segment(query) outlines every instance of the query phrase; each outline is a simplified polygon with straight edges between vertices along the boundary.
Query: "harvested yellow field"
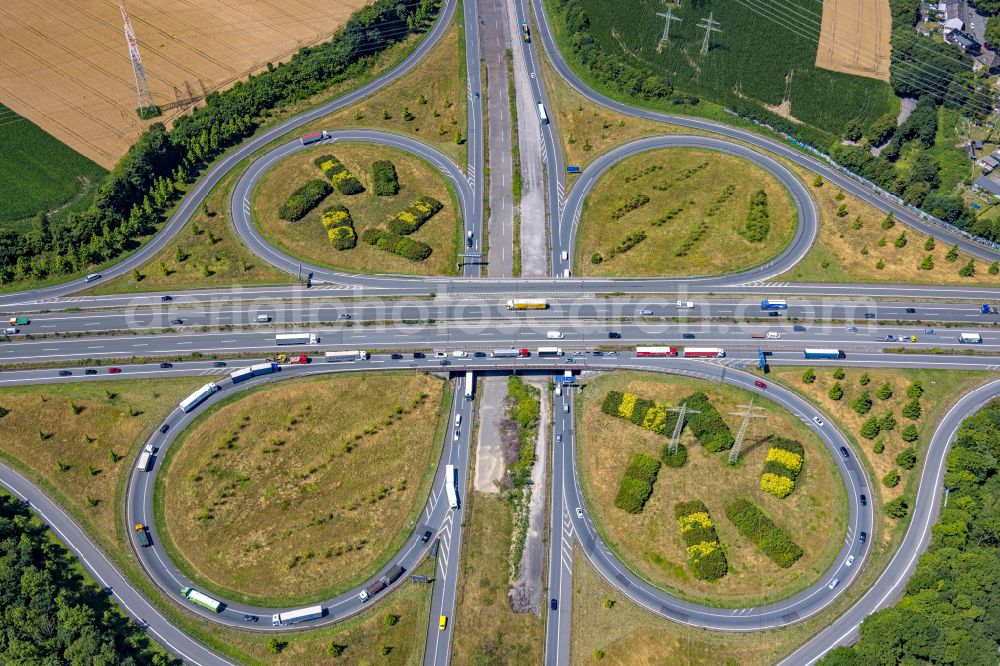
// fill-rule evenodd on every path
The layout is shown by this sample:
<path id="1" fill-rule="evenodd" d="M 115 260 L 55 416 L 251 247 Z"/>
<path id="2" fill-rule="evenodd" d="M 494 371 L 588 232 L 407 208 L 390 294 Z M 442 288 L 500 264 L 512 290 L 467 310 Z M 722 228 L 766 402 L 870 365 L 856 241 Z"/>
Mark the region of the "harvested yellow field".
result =
<path id="1" fill-rule="evenodd" d="M 138 119 L 136 88 L 118 0 L 7 0 L 0 4 L 0 101 L 92 160 L 110 169 L 149 122 Z M 161 107 L 227 87 L 270 63 L 288 59 L 298 48 L 323 41 L 369 0 L 341 0 L 323 3 L 306 0 L 185 0 L 165 3 L 152 0 L 131 0 L 126 4 L 154 101 Z M 188 108 L 185 104 L 165 111 L 158 121 L 168 121 Z"/>
<path id="2" fill-rule="evenodd" d="M 816 60 L 816 66 L 824 69 L 889 81 L 891 17 L 888 0 L 823 0 L 821 28 Z"/>

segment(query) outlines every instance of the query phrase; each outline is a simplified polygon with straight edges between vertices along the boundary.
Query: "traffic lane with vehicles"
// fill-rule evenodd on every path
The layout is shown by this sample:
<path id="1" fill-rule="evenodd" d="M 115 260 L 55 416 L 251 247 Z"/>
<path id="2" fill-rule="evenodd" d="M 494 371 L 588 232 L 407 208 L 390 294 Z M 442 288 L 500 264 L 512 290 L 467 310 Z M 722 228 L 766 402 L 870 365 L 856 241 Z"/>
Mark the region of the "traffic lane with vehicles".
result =
<path id="1" fill-rule="evenodd" d="M 196 211 L 215 186 L 245 159 L 268 144 L 305 125 L 358 102 L 408 73 L 434 48 L 450 26 L 458 4 L 457 0 L 443 0 L 436 22 L 407 57 L 386 72 L 367 83 L 329 101 L 258 132 L 234 149 L 208 169 L 181 201 L 165 225 L 151 240 L 119 262 L 101 271 L 102 277 L 98 284 L 126 274 L 148 262 L 166 247 Z M 0 304 L 22 302 L 26 299 L 42 299 L 65 296 L 95 285 L 84 278 L 80 278 L 47 287 L 0 295 Z"/>
<path id="2" fill-rule="evenodd" d="M 551 497 L 550 506 L 549 568 L 548 585 L 549 603 L 547 607 L 545 643 L 545 666 L 565 666 L 569 663 L 572 616 L 572 576 L 575 533 L 572 520 L 577 505 L 570 501 L 566 491 L 571 488 L 564 477 L 567 469 L 571 468 L 566 457 L 573 453 L 568 443 L 572 440 L 574 430 L 573 417 L 573 387 L 566 384 L 561 396 L 554 396 L 555 412 L 552 428 L 553 432 Z M 567 413 L 562 406 L 570 408 Z"/>
<path id="3" fill-rule="evenodd" d="M 484 130 L 483 111 L 481 99 L 482 85 L 482 76 L 478 58 L 466 57 L 467 101 L 467 117 L 468 127 L 466 139 L 467 151 L 467 162 L 464 179 L 470 189 L 471 200 L 462 206 L 464 230 L 463 237 L 459 242 L 465 245 L 468 234 L 472 233 L 473 251 L 481 251 L 483 234 L 484 148 Z M 480 22 L 476 2 L 465 2 L 463 6 L 465 45 L 465 54 L 478 54 L 480 50 Z M 480 260 L 464 261 L 459 257 L 464 277 L 479 277 L 482 273 Z"/>
<path id="4" fill-rule="evenodd" d="M 923 219 L 919 213 L 887 195 L 880 194 L 857 177 L 832 168 L 828 163 L 792 146 L 760 134 L 715 121 L 686 116 L 677 116 L 635 107 L 612 99 L 593 90 L 570 69 L 558 48 L 542 0 L 531 0 L 534 14 L 538 23 L 538 32 L 547 57 L 558 75 L 569 85 L 586 98 L 598 105 L 628 116 L 677 125 L 684 127 L 718 134 L 731 139 L 737 139 L 791 160 L 820 175 L 826 180 L 885 212 L 892 211 L 896 219 L 945 243 L 958 245 L 961 250 L 989 261 L 1000 259 L 1000 250 L 985 246 L 952 229 L 942 227 Z"/>
<path id="5" fill-rule="evenodd" d="M 185 662 L 205 666 L 227 666 L 233 663 L 209 650 L 196 640 L 174 625 L 173 620 L 163 615 L 159 609 L 146 598 L 88 536 L 70 515 L 48 497 L 47 493 L 13 469 L 0 462 L 0 485 L 17 498 L 28 503 L 31 510 L 51 529 L 53 533 L 79 560 L 88 572 L 116 604 L 166 650 Z"/>
<path id="6" fill-rule="evenodd" d="M 147 472 L 141 471 L 133 464 L 127 483 L 126 494 L 126 514 L 133 547 L 145 572 L 168 597 L 200 616 L 214 622 L 256 631 L 284 631 L 288 626 L 272 626 L 271 619 L 274 614 L 294 610 L 299 607 L 283 608 L 263 607 L 234 602 L 217 597 L 186 577 L 172 561 L 158 539 L 160 526 L 155 523 L 153 505 L 156 476 L 160 471 L 163 459 L 180 433 L 210 407 L 236 393 L 279 380 L 328 373 L 368 369 L 351 363 L 336 363 L 316 367 L 290 366 L 277 373 L 256 377 L 234 386 L 229 379 L 215 379 L 220 389 L 187 413 L 176 408 L 164 422 L 169 428 L 155 430 L 145 444 L 154 448 L 155 454 Z M 389 581 L 389 589 L 398 585 L 423 561 L 432 545 L 421 538 L 425 530 L 438 531 L 450 521 L 451 510 L 442 490 L 445 482 L 444 465 L 454 463 L 442 462 L 437 469 L 431 491 L 414 531 L 397 554 L 366 583 L 320 603 L 323 609 L 323 617 L 309 621 L 308 626 L 331 624 L 361 612 L 388 594 L 390 590 L 382 590 L 363 601 L 359 595 L 368 585 L 385 578 L 395 565 L 403 566 L 404 574 L 394 581 Z M 223 603 L 219 613 L 181 599 L 180 590 L 186 587 L 196 589 Z M 454 441 L 449 427 L 443 461 L 453 460 L 467 468 L 468 459 L 467 450 L 461 450 L 460 445 L 469 439 Z M 146 525 L 153 544 L 143 548 L 131 526 L 136 524 Z M 261 621 L 248 623 L 245 616 L 257 617 Z M 470 409 L 464 405 L 456 405 L 453 410 Z M 464 479 L 468 469 L 460 473 Z"/>
<path id="7" fill-rule="evenodd" d="M 464 224 L 476 237 L 480 236 L 481 202 L 476 199 L 477 185 L 469 181 L 465 173 L 451 159 L 430 146 L 416 139 L 383 131 L 358 129 L 327 131 L 328 137 L 318 144 L 305 146 L 295 139 L 278 146 L 254 160 L 237 182 L 230 199 L 230 217 L 237 234 L 248 249 L 265 262 L 302 280 L 317 284 L 329 282 L 358 285 L 376 285 L 385 280 L 407 283 L 408 278 L 401 276 L 382 277 L 356 275 L 310 264 L 277 248 L 263 236 L 253 220 L 253 193 L 266 173 L 280 161 L 303 150 L 311 149 L 318 145 L 352 142 L 370 143 L 395 148 L 419 157 L 434 167 L 449 181 L 455 192 Z M 466 277 L 479 274 L 478 267 L 470 267 Z"/>
<path id="8" fill-rule="evenodd" d="M 764 395 L 797 417 L 818 436 L 830 453 L 847 490 L 849 515 L 844 543 L 831 568 L 812 585 L 783 601 L 748 609 L 717 609 L 681 600 L 654 586 L 633 573 L 606 545 L 595 528 L 583 498 L 572 430 L 564 434 L 565 454 L 556 460 L 555 478 L 562 478 L 568 503 L 581 509 L 579 513 L 575 510 L 569 515 L 582 550 L 601 575 L 635 603 L 660 616 L 682 624 L 723 631 L 759 631 L 800 622 L 824 610 L 849 588 L 860 572 L 872 541 L 873 509 L 870 503 L 860 504 L 859 495 L 870 495 L 870 485 L 863 467 L 856 462 L 853 453 L 845 459 L 839 452 L 839 448 L 853 449 L 847 439 L 831 424 L 829 419 L 806 399 L 780 386 L 772 385 L 765 390 L 756 388 L 754 375 L 722 366 L 686 360 L 660 370 L 713 381 L 719 381 Z M 858 534 L 863 531 L 870 536 L 864 544 L 858 543 Z M 855 566 L 846 566 L 845 561 L 851 555 L 856 556 Z M 832 579 L 839 579 L 840 584 L 830 588 Z"/>
<path id="9" fill-rule="evenodd" d="M 439 544 L 424 658 L 424 666 L 442 666 L 450 662 L 456 598 L 456 584 L 459 573 L 466 492 L 469 488 L 468 477 L 471 435 L 475 420 L 474 400 L 465 399 L 466 377 L 460 376 L 455 381 L 455 398 L 446 434 L 444 454 L 439 468 L 440 482 L 435 484 L 435 489 L 440 491 L 449 480 L 442 475 L 447 465 L 455 465 L 457 477 L 455 481 L 458 491 L 458 508 L 452 511 L 448 506 L 448 498 L 443 490 L 437 498 L 437 502 L 446 512 L 441 519 L 437 534 Z M 444 628 L 440 628 L 441 617 L 446 618 Z M 456 425 L 456 416 L 461 416 L 460 424 Z M 457 430 L 458 438 L 453 437 Z"/>
<path id="10" fill-rule="evenodd" d="M 773 259 L 753 268 L 724 276 L 725 281 L 764 280 L 792 269 L 805 255 L 813 245 L 819 230 L 818 215 L 813 197 L 801 180 L 775 159 L 752 148 L 722 138 L 689 135 L 643 138 L 615 148 L 601 155 L 585 168 L 566 199 L 564 212 L 558 222 L 561 237 L 565 244 L 558 249 L 572 253 L 575 249 L 576 238 L 584 204 L 594 184 L 615 165 L 627 158 L 657 149 L 681 147 L 706 149 L 737 156 L 752 162 L 772 175 L 789 191 L 796 208 L 798 224 L 791 242 Z M 719 283 L 720 278 L 715 276 L 707 278 L 695 275 L 693 280 Z"/>
<path id="11" fill-rule="evenodd" d="M 784 326 L 790 319 L 799 324 L 822 320 L 845 321 L 868 324 L 905 322 L 954 323 L 968 326 L 1000 324 L 1000 313 L 981 313 L 981 304 L 969 301 L 945 301 L 915 304 L 906 302 L 833 299 L 794 299 L 786 310 L 763 310 L 757 298 L 694 298 L 692 307 L 677 307 L 677 300 L 662 298 L 635 299 L 550 298 L 545 310 L 508 311 L 505 299 L 490 300 L 453 296 L 434 300 L 336 301 L 326 299 L 282 301 L 264 304 L 174 305 L 77 312 L 51 311 L 31 315 L 31 324 L 18 326 L 20 333 L 11 338 L 62 333 L 95 333 L 111 331 L 157 331 L 207 326 L 224 327 L 236 326 L 275 327 L 291 324 L 336 323 L 349 326 L 376 321 L 534 320 L 575 318 L 608 319 L 632 318 L 646 320 L 697 319 L 766 320 L 769 325 Z"/>
<path id="12" fill-rule="evenodd" d="M 927 335 L 919 327 L 889 327 L 872 331 L 846 332 L 843 326 L 804 325 L 799 332 L 789 327 L 743 324 L 669 324 L 661 322 L 632 322 L 627 324 L 585 321 L 561 322 L 512 321 L 504 323 L 485 321 L 447 324 L 381 325 L 345 327 L 317 327 L 304 329 L 317 337 L 317 344 L 301 344 L 278 347 L 274 330 L 179 331 L 157 335 L 119 335 L 30 339 L 15 339 L 0 345 L 0 364 L 79 362 L 89 359 L 105 359 L 116 363 L 132 358 L 185 358 L 194 353 L 245 356 L 273 356 L 276 352 L 313 354 L 324 351 L 347 349 L 422 351 L 442 349 L 490 354 L 496 349 L 527 348 L 533 356 L 539 347 L 557 347 L 568 352 L 584 352 L 608 348 L 624 351 L 634 345 L 671 346 L 676 348 L 716 346 L 731 351 L 757 351 L 789 352 L 809 348 L 837 348 L 851 354 L 903 348 L 912 353 L 942 348 L 954 353 L 995 353 L 1000 351 L 1000 330 L 971 328 L 960 333 L 979 333 L 982 344 L 960 344 L 958 329 Z M 878 340 L 889 332 L 917 336 L 917 343 Z M 781 336 L 768 340 L 768 332 Z M 108 370 L 96 368 L 100 375 Z"/>
<path id="13" fill-rule="evenodd" d="M 903 592 L 907 582 L 915 569 L 918 558 L 926 549 L 930 539 L 932 527 L 940 511 L 946 456 L 962 421 L 983 407 L 986 403 L 1000 395 L 1000 381 L 993 381 L 962 396 L 945 414 L 931 438 L 922 471 L 909 527 L 899 548 L 881 575 L 870 589 L 851 607 L 832 623 L 780 662 L 778 666 L 797 666 L 813 664 L 835 647 L 856 642 L 860 625 L 867 616 L 879 609 L 893 604 Z"/>

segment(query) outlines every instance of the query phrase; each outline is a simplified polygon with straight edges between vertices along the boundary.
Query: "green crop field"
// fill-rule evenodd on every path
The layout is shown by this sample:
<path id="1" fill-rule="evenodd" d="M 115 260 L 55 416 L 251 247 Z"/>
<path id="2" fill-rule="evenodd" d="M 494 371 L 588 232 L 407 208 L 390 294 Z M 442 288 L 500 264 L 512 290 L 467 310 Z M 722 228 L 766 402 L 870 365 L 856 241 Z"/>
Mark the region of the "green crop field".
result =
<path id="1" fill-rule="evenodd" d="M 65 145 L 28 120 L 0 104 L 0 223 L 9 223 L 30 218 L 40 211 L 47 211 L 53 217 L 73 209 L 84 209 L 90 205 L 96 189 L 106 173 L 103 168 Z"/>
<path id="2" fill-rule="evenodd" d="M 887 82 L 815 68 L 821 5 L 814 0 L 760 0 L 753 2 L 730 0 L 703 0 L 670 6 L 674 15 L 682 20 L 671 23 L 669 42 L 660 44 L 666 19 L 656 14 L 666 10 L 659 0 L 631 0 L 616 3 L 603 0 L 546 0 L 555 19 L 562 47 L 588 79 L 599 81 L 629 97 L 647 100 L 655 106 L 670 108 L 671 92 L 693 95 L 728 106 L 751 101 L 833 135 L 840 135 L 847 121 L 856 117 L 867 123 L 899 107 Z M 722 32 L 713 33 L 709 53 L 700 53 L 705 32 L 698 24 L 711 13 Z M 684 103 L 677 110 L 682 113 L 698 112 Z M 793 24 L 782 19 L 792 14 L 803 17 Z"/>

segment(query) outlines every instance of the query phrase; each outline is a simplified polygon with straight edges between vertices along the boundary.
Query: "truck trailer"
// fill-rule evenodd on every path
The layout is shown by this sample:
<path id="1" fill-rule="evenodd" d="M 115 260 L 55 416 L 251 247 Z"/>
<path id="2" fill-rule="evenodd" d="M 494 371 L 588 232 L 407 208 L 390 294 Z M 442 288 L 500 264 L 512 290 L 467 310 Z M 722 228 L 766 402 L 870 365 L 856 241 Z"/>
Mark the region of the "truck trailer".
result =
<path id="1" fill-rule="evenodd" d="M 636 347 L 636 357 L 674 357 L 678 356 L 678 352 L 675 348 L 667 346 L 656 346 L 652 347 Z"/>
<path id="2" fill-rule="evenodd" d="M 466 400 L 472 400 L 474 392 L 474 377 L 473 372 L 469 371 L 466 374 L 465 379 L 464 396 Z"/>
<path id="3" fill-rule="evenodd" d="M 386 583 L 381 579 L 370 584 L 359 594 L 359 598 L 362 602 L 366 601 L 381 591 L 386 588 Z"/>
<path id="4" fill-rule="evenodd" d="M 324 357 L 326 362 L 350 362 L 362 360 L 367 360 L 369 357 L 369 352 L 362 350 L 354 350 L 352 351 L 329 351 L 325 352 Z"/>
<path id="5" fill-rule="evenodd" d="M 202 402 L 216 392 L 220 390 L 219 386 L 212 381 L 200 388 L 180 402 L 179 406 L 185 413 L 190 412 Z"/>
<path id="6" fill-rule="evenodd" d="M 152 458 L 156 451 L 155 447 L 150 444 L 146 444 L 138 459 L 136 467 L 139 471 L 148 472 L 151 466 Z"/>
<path id="7" fill-rule="evenodd" d="M 181 591 L 181 596 L 190 601 L 216 612 L 220 611 L 222 603 L 190 587 L 184 587 Z"/>
<path id="8" fill-rule="evenodd" d="M 316 334 L 312 333 L 284 333 L 275 335 L 275 344 L 280 345 L 312 345 L 317 344 L 319 340 Z"/>
<path id="9" fill-rule="evenodd" d="M 455 465 L 446 465 L 445 486 L 450 508 L 456 510 L 459 508 L 457 492 L 457 471 Z"/>
<path id="10" fill-rule="evenodd" d="M 272 615 L 272 626 L 290 625 L 309 620 L 317 619 L 323 616 L 323 608 L 319 605 L 309 607 Z"/>
<path id="11" fill-rule="evenodd" d="M 135 528 L 136 536 L 138 541 L 143 548 L 149 547 L 151 545 L 151 541 L 145 525 L 141 523 L 136 523 Z"/>
<path id="12" fill-rule="evenodd" d="M 300 141 L 303 146 L 319 142 L 330 137 L 327 131 L 324 130 L 319 132 L 308 134 L 300 137 Z"/>
<path id="13" fill-rule="evenodd" d="M 688 347 L 683 350 L 683 356 L 696 358 L 700 357 L 707 358 L 721 358 L 725 357 L 725 351 L 720 348 L 702 348 Z"/>
<path id="14" fill-rule="evenodd" d="M 546 299 L 533 298 L 531 299 L 518 299 L 508 300 L 506 304 L 507 310 L 514 310 L 547 309 L 548 305 Z"/>
<path id="15" fill-rule="evenodd" d="M 280 370 L 280 366 L 276 363 L 262 363 L 237 370 L 229 374 L 233 384 L 238 383 L 260 375 L 270 374 Z"/>
<path id="16" fill-rule="evenodd" d="M 804 359 L 840 359 L 845 358 L 845 353 L 839 349 L 804 349 Z"/>

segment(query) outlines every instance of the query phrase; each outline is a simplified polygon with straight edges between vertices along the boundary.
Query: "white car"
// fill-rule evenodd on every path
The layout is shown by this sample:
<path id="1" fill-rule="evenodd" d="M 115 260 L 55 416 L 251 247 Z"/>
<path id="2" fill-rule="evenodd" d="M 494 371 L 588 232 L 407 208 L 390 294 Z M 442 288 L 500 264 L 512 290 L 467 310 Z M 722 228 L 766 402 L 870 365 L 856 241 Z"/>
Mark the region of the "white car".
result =
<path id="1" fill-rule="evenodd" d="M 445 358 L 447 357 L 447 353 L 442 351 L 438 351 L 440 352 L 435 352 L 435 358 Z"/>
<path id="2" fill-rule="evenodd" d="M 454 432 L 454 440 L 456 440 L 457 441 L 460 437 L 460 429 L 456 428 Z"/>
<path id="3" fill-rule="evenodd" d="M 468 357 L 468 352 L 460 350 L 456 350 L 452 352 L 452 356 L 456 358 L 463 358 Z"/>
<path id="4" fill-rule="evenodd" d="M 851 555 L 846 559 L 845 564 L 845 566 L 850 567 L 853 563 L 855 559 L 855 555 Z"/>
<path id="5" fill-rule="evenodd" d="M 828 585 L 828 589 L 832 590 L 836 588 L 839 584 L 840 582 L 839 578 L 834 578 Z"/>
<path id="6" fill-rule="evenodd" d="M 820 427 L 824 427 L 825 424 L 823 420 L 817 416 L 814 416 L 812 419 L 815 424 Z"/>
<path id="7" fill-rule="evenodd" d="M 576 514 L 578 518 L 582 519 L 583 517 L 583 512 L 581 507 L 576 507 Z"/>
<path id="8" fill-rule="evenodd" d="M 781 333 L 771 331 L 766 333 L 766 339 L 780 339 L 781 337 Z"/>

